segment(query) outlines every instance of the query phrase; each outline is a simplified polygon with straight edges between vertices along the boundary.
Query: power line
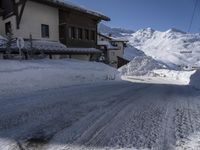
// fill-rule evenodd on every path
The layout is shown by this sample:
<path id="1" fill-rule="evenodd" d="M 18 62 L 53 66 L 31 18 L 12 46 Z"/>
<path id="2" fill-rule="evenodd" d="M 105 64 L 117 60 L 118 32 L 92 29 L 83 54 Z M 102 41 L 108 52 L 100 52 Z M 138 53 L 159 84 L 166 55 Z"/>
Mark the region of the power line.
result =
<path id="1" fill-rule="evenodd" d="M 193 12 L 191 20 L 189 25 L 188 32 L 190 32 L 193 22 L 195 13 L 197 8 L 198 0 L 196 0 Z"/>

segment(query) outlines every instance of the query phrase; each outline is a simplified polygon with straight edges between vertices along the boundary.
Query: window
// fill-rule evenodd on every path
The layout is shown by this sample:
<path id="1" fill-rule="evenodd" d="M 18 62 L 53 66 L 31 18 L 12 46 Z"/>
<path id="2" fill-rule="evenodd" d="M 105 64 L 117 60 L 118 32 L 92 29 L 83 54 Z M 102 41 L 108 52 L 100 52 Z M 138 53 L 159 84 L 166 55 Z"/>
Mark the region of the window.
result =
<path id="1" fill-rule="evenodd" d="M 88 40 L 89 40 L 89 30 L 85 29 L 85 39 Z"/>
<path id="2" fill-rule="evenodd" d="M 11 32 L 11 22 L 7 22 L 5 25 L 5 29 L 6 35 Z"/>
<path id="3" fill-rule="evenodd" d="M 91 40 L 95 41 L 95 31 L 91 31 Z"/>
<path id="4" fill-rule="evenodd" d="M 112 52 L 112 56 L 115 56 L 115 52 Z"/>
<path id="5" fill-rule="evenodd" d="M 42 24 L 41 27 L 42 38 L 49 38 L 49 25 Z"/>
<path id="6" fill-rule="evenodd" d="M 83 32 L 81 28 L 78 28 L 78 39 L 83 39 Z"/>
<path id="7" fill-rule="evenodd" d="M 74 27 L 70 27 L 70 35 L 71 33 L 70 38 L 72 39 L 76 39 L 76 28 Z"/>

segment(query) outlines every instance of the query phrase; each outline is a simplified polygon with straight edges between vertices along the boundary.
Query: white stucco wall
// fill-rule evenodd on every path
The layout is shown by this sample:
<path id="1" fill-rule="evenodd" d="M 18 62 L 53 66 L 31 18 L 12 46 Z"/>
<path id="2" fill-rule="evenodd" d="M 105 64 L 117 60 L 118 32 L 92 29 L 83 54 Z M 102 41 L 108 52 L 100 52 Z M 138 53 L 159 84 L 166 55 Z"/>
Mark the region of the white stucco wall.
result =
<path id="1" fill-rule="evenodd" d="M 5 34 L 4 31 L 5 30 L 4 27 L 5 29 L 4 24 L 2 17 L 0 17 L 0 35 L 4 35 Z"/>
<path id="2" fill-rule="evenodd" d="M 109 49 L 107 53 L 109 64 L 110 64 L 115 67 L 117 67 L 118 58 L 116 57 L 120 56 L 118 57 L 123 57 L 124 49 L 124 47 L 123 42 L 117 41 L 113 41 L 107 38 L 106 38 L 103 36 L 98 35 L 98 41 L 103 41 L 101 40 L 106 41 L 107 41 L 111 43 L 111 42 L 115 42 L 113 43 L 117 44 L 118 50 L 110 49 Z"/>
<path id="3" fill-rule="evenodd" d="M 24 13 L 23 11 L 22 19 L 20 25 L 20 29 L 17 29 L 16 26 L 16 17 L 14 16 L 11 17 L 5 20 L 4 19 L 4 24 L 9 21 L 11 21 L 12 25 L 12 30 L 15 37 L 18 37 L 29 38 L 29 35 L 32 34 L 33 39 L 43 39 L 41 35 L 41 24 L 44 24 L 49 25 L 49 38 L 47 38 L 48 40 L 59 41 L 59 18 L 58 9 L 53 7 L 35 2 L 28 0 L 25 6 Z"/>
<path id="4" fill-rule="evenodd" d="M 109 50 L 108 53 L 108 58 L 110 63 L 117 63 L 117 59 L 118 61 L 117 56 L 119 56 L 121 52 L 119 51 L 121 50 Z"/>
<path id="5" fill-rule="evenodd" d="M 115 43 L 119 46 L 118 47 L 120 50 L 117 55 L 121 57 L 123 57 L 124 51 L 124 46 L 123 42 L 117 42 Z"/>

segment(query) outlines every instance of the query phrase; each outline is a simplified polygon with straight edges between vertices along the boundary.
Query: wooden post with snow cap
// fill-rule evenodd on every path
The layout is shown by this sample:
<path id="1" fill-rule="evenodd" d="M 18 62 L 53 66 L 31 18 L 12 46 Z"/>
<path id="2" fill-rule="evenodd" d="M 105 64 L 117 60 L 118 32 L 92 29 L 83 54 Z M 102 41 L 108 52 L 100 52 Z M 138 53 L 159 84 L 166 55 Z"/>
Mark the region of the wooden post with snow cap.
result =
<path id="1" fill-rule="evenodd" d="M 29 37 L 30 45 L 31 57 L 32 60 L 33 58 L 33 45 L 32 34 L 30 33 Z"/>
<path id="2" fill-rule="evenodd" d="M 22 58 L 22 50 L 24 47 L 24 43 L 25 45 L 24 40 L 24 39 L 20 37 L 18 37 L 17 40 L 17 46 L 19 50 L 19 56 L 21 60 Z"/>

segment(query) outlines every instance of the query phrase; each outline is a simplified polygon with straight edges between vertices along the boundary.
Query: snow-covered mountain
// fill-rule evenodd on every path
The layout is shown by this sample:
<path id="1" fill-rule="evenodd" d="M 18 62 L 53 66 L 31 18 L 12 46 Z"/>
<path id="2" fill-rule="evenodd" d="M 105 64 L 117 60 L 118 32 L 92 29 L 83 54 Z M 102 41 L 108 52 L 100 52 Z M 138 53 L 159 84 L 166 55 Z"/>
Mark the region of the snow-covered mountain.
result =
<path id="1" fill-rule="evenodd" d="M 124 37 L 131 36 L 132 32 L 133 34 L 134 32 L 135 31 L 126 29 L 118 28 L 112 28 L 102 23 L 100 23 L 98 27 L 99 32 L 100 32 L 107 35 L 110 34 L 112 34 L 113 37 Z"/>
<path id="2" fill-rule="evenodd" d="M 170 29 L 164 32 L 158 31 L 155 30 L 150 28 L 145 28 L 147 29 L 142 29 L 132 34 L 132 35 L 129 39 L 129 43 L 136 48 L 141 50 L 147 55 L 152 57 L 157 60 L 162 61 L 168 64 L 168 65 L 173 64 L 181 66 L 188 66 L 190 67 L 195 66 L 199 66 L 200 64 L 200 34 L 189 34 L 176 29 Z"/>
<path id="3" fill-rule="evenodd" d="M 141 29 L 135 32 L 128 30 L 122 29 L 116 30 L 105 25 L 101 24 L 98 31 L 109 34 L 110 33 L 114 33 L 111 35 L 117 37 L 122 37 L 129 40 L 129 44 L 137 49 L 142 51 L 148 56 L 150 56 L 156 60 L 161 61 L 173 67 L 182 66 L 186 66 L 190 68 L 192 67 L 196 67 L 200 66 L 200 34 L 198 33 L 194 34 L 190 33 L 186 33 L 177 29 L 170 29 L 166 31 L 162 32 L 161 31 L 157 31 L 151 28 Z M 131 53 L 130 50 L 129 48 L 129 53 Z"/>

